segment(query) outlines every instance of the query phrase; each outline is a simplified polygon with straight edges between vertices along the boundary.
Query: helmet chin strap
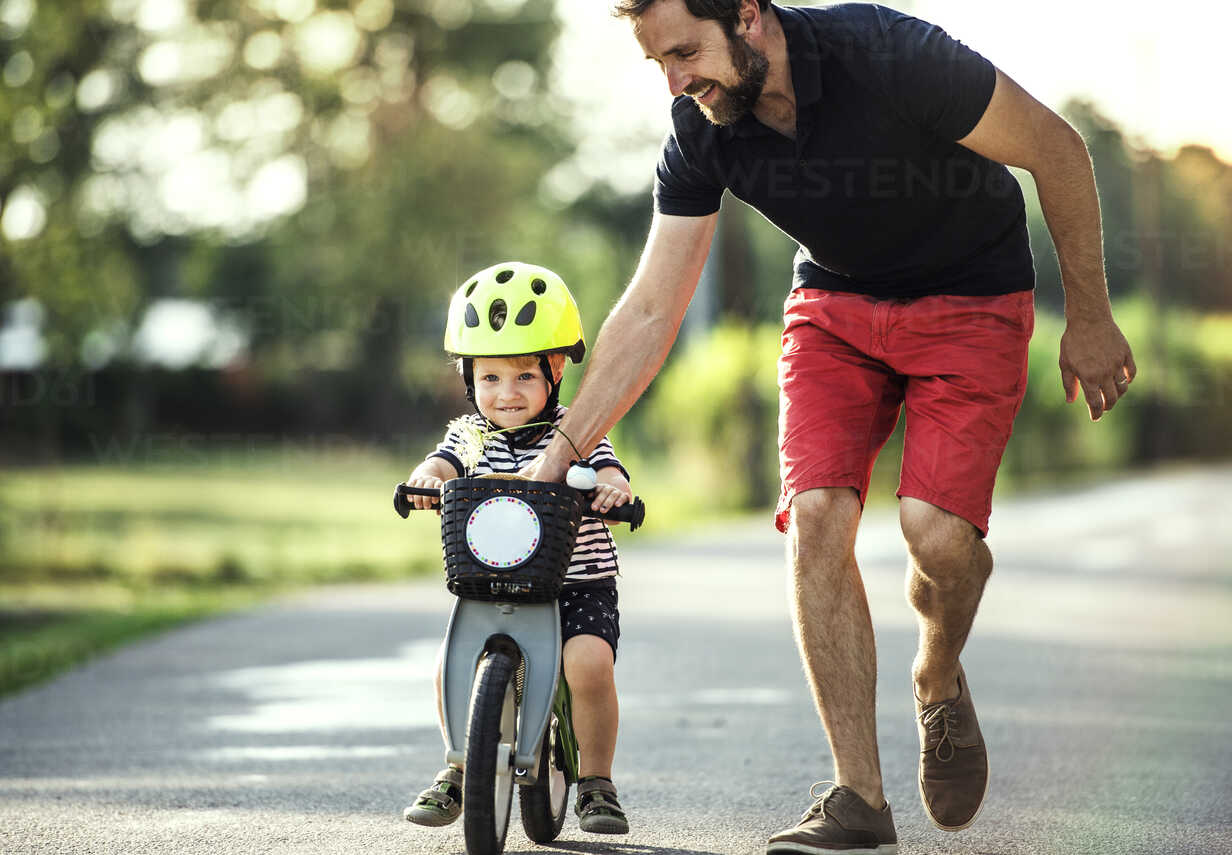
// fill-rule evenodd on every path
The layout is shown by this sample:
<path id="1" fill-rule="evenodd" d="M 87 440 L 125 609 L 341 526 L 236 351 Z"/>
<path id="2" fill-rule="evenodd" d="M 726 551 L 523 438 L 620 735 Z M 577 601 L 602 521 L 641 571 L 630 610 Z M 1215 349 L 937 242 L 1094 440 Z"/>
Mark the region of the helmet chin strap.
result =
<path id="1" fill-rule="evenodd" d="M 548 395 L 543 409 L 534 417 L 529 420 L 530 423 L 541 422 L 553 423 L 556 409 L 558 404 L 561 381 L 555 378 L 548 355 L 541 352 L 538 356 L 540 367 L 548 387 Z M 535 444 L 549 428 L 543 424 L 509 431 L 504 434 L 514 446 L 526 447 Z M 476 398 L 474 378 L 474 358 L 465 356 L 462 361 L 462 371 L 466 389 L 466 398 L 491 427 L 496 427 L 479 409 Z"/>
<path id="2" fill-rule="evenodd" d="M 548 385 L 548 396 L 541 416 L 547 414 L 547 418 L 542 419 L 550 422 L 558 404 L 561 381 L 556 378 L 547 354 L 539 353 L 539 362 L 543 375 Z"/>

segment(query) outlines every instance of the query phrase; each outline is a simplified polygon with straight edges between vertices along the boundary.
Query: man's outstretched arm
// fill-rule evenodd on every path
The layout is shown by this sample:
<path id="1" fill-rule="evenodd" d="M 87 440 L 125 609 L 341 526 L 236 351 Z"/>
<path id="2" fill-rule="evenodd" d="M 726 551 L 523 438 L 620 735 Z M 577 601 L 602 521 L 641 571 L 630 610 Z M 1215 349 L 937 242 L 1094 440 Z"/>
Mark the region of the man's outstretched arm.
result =
<path id="1" fill-rule="evenodd" d="M 1094 421 L 1124 394 L 1136 373 L 1131 349 L 1112 317 L 1105 276 L 1101 216 L 1091 160 L 1084 141 L 1070 125 L 998 70 L 993 96 L 980 121 L 959 143 L 990 159 L 1028 170 L 1035 179 L 1042 209 L 1057 252 L 1065 295 L 1066 330 L 1062 338 L 1059 361 L 1066 398 L 1073 403 L 1081 390 Z"/>
<path id="2" fill-rule="evenodd" d="M 702 217 L 684 217 L 655 214 L 645 247 L 633 279 L 602 326 L 581 383 L 560 428 L 583 454 L 589 454 L 606 433 L 633 405 L 660 369 L 675 339 L 705 263 L 717 220 L 718 213 Z M 541 456 L 521 471 L 523 475 L 538 480 L 561 481 L 575 453 L 566 440 L 558 435 Z"/>

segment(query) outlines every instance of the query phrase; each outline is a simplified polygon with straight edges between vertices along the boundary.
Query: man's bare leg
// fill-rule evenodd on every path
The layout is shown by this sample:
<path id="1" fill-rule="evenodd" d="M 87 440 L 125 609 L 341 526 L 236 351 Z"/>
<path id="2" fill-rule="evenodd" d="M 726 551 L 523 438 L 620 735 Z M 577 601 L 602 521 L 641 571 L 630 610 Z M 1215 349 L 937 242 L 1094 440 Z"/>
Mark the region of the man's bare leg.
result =
<path id="1" fill-rule="evenodd" d="M 992 556 L 973 525 L 959 517 L 917 499 L 903 498 L 899 515 L 910 556 L 906 587 L 908 599 L 916 612 L 920 632 L 918 653 L 912 667 L 921 752 L 918 781 L 922 803 L 930 820 L 942 830 L 957 831 L 969 826 L 977 818 L 987 791 L 989 776 L 988 757 L 971 694 L 959 661 L 992 566 Z"/>
<path id="2" fill-rule="evenodd" d="M 863 583 L 855 560 L 854 545 L 861 509 L 857 493 L 849 487 L 815 489 L 799 493 L 793 500 L 788 540 L 788 558 L 791 570 L 791 595 L 796 638 L 818 711 L 826 730 L 835 764 L 835 781 L 854 790 L 875 810 L 884 804 L 876 734 L 875 704 L 877 669 L 874 634 Z"/>
<path id="3" fill-rule="evenodd" d="M 909 551 L 909 564 L 906 583 L 907 598 L 916 612 L 920 635 L 918 651 L 913 664 L 913 678 L 917 695 L 925 704 L 955 697 L 960 655 L 970 631 L 985 584 L 992 570 L 992 555 L 977 530 L 966 520 L 921 500 L 903 497 L 900 507 L 900 520 Z"/>

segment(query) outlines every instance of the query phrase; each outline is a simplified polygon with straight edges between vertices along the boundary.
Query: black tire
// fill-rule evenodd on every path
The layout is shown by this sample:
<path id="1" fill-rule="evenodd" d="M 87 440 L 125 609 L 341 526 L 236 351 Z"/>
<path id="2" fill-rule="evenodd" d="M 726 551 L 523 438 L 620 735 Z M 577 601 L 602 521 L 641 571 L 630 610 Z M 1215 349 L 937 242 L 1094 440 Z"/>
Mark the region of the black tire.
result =
<path id="1" fill-rule="evenodd" d="M 515 683 L 516 664 L 513 656 L 501 651 L 492 651 L 480 663 L 472 694 L 463 787 L 463 824 L 468 855 L 500 855 L 504 847 L 510 812 L 514 774 L 513 749 L 516 740 L 517 714 Z M 501 744 L 508 746 L 505 763 L 498 762 Z"/>
<path id="2" fill-rule="evenodd" d="M 549 843 L 560 834 L 566 817 L 570 785 L 565 776 L 564 767 L 556 737 L 557 733 L 554 717 L 543 740 L 536 784 L 520 787 L 519 797 L 523 828 L 529 839 L 536 843 Z"/>

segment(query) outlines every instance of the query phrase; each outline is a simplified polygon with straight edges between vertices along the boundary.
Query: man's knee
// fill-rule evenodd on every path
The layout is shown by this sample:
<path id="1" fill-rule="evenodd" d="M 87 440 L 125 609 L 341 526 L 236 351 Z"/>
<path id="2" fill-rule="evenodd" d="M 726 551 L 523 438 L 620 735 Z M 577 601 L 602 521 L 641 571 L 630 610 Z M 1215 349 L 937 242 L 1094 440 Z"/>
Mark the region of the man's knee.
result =
<path id="1" fill-rule="evenodd" d="M 900 507 L 900 523 L 914 567 L 926 575 L 939 581 L 956 574 L 967 578 L 973 568 L 986 577 L 991 570 L 991 561 L 986 559 L 987 549 L 974 525 L 961 517 L 921 500 L 903 497 Z"/>
<path id="2" fill-rule="evenodd" d="M 799 493 L 793 498 L 791 524 L 788 530 L 787 549 L 788 562 L 798 579 L 807 578 L 824 584 L 836 574 L 855 573 L 854 548 L 861 508 L 857 493 L 848 487 L 813 489 Z"/>
<path id="3" fill-rule="evenodd" d="M 861 509 L 858 495 L 853 488 L 846 487 L 826 487 L 803 491 L 793 496 L 791 509 L 792 523 L 796 536 L 803 539 L 816 537 L 828 532 L 850 533 L 854 538 L 854 532 L 859 520 Z"/>

